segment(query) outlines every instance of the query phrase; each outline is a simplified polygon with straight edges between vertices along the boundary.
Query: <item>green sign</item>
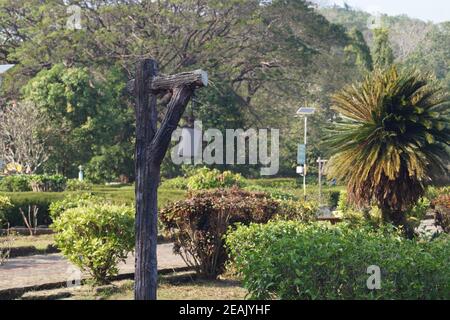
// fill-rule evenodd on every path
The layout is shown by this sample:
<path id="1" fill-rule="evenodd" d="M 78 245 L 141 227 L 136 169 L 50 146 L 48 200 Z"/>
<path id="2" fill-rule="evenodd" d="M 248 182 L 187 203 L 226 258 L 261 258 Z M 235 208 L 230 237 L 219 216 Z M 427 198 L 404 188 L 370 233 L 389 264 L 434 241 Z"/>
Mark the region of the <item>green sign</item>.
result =
<path id="1" fill-rule="evenodd" d="M 297 159 L 298 165 L 305 165 L 306 163 L 306 145 L 302 144 L 299 144 L 298 147 L 298 157 Z"/>

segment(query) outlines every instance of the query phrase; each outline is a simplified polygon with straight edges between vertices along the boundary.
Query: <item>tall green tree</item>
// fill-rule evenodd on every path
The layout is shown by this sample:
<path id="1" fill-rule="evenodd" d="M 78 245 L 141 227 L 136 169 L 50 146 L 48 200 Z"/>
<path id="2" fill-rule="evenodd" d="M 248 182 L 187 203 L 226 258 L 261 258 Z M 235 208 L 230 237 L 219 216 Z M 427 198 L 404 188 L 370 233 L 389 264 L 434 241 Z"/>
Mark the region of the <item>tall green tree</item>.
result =
<path id="1" fill-rule="evenodd" d="M 127 142 L 130 144 L 133 130 L 132 121 L 132 111 L 121 96 L 124 91 L 125 83 L 123 76 L 119 76 L 112 71 L 107 76 L 105 82 L 95 81 L 95 75 L 86 68 L 67 68 L 60 63 L 48 70 L 43 70 L 23 88 L 24 98 L 36 104 L 39 109 L 49 120 L 48 126 L 55 132 L 47 142 L 50 153 L 48 162 L 45 169 L 52 172 L 56 169 L 65 174 L 72 176 L 76 175 L 78 165 L 87 165 L 94 155 L 101 155 L 108 146 L 121 145 Z"/>
<path id="2" fill-rule="evenodd" d="M 395 66 L 388 69 L 377 69 L 361 83 L 350 86 L 333 96 L 334 108 L 344 119 L 334 127 L 327 143 L 333 154 L 329 166 L 329 174 L 346 182 L 350 200 L 359 205 L 377 204 L 382 211 L 384 219 L 399 224 L 405 224 L 405 213 L 418 199 L 423 193 L 426 185 L 432 182 L 436 172 L 445 172 L 444 161 L 449 155 L 446 150 L 450 141 L 450 132 L 448 112 L 450 100 L 430 78 L 410 70 L 398 71 Z"/>

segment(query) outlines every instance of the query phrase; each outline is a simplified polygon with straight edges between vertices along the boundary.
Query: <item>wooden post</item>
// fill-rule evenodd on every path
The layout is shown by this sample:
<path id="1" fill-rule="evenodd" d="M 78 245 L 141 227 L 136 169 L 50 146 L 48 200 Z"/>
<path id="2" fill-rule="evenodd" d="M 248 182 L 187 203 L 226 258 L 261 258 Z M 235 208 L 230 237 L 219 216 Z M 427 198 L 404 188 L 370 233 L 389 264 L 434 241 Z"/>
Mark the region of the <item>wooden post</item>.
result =
<path id="1" fill-rule="evenodd" d="M 155 300 L 157 296 L 157 258 L 158 214 L 157 195 L 160 178 L 160 167 L 170 144 L 172 133 L 176 129 L 188 103 L 197 87 L 207 86 L 208 80 L 207 73 L 200 70 L 170 76 L 158 75 L 158 67 L 156 61 L 149 59 L 140 61 L 137 65 L 135 79 L 130 81 L 126 87 L 135 94 L 136 137 L 135 162 L 136 184 L 135 188 L 136 204 L 136 243 L 135 254 L 136 260 L 135 283 L 135 300 Z M 157 94 L 170 94 L 171 98 L 168 104 L 165 116 L 159 128 L 157 121 Z"/>

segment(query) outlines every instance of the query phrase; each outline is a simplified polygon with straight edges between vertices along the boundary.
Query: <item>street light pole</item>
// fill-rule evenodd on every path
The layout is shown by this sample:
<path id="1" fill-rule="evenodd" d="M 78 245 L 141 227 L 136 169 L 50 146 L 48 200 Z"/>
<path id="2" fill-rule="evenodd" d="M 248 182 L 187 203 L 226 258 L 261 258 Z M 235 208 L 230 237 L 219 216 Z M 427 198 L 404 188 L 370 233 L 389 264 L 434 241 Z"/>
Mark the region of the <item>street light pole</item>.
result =
<path id="1" fill-rule="evenodd" d="M 306 159 L 307 139 L 307 127 L 308 115 L 313 115 L 315 112 L 315 108 L 310 108 L 302 107 L 297 111 L 297 115 L 300 116 L 304 116 L 304 149 L 305 157 L 304 155 L 303 174 L 303 182 L 304 200 L 306 201 L 307 198 L 306 193 L 306 183 L 307 163 Z"/>
<path id="2" fill-rule="evenodd" d="M 306 193 L 306 174 L 307 166 L 306 161 L 305 161 L 303 173 L 303 184 L 304 198 L 305 202 L 307 198 Z M 307 141 L 307 117 L 305 114 L 304 121 L 304 135 L 305 153 L 305 159 L 306 159 Z"/>

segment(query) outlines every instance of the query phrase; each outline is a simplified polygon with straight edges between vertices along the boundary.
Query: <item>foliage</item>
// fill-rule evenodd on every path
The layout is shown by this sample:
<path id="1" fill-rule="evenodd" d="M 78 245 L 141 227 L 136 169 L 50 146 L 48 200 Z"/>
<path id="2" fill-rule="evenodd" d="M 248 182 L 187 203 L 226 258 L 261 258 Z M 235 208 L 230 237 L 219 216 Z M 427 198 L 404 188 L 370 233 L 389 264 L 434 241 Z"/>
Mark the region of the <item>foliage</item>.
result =
<path id="1" fill-rule="evenodd" d="M 450 238 L 443 236 L 432 242 L 419 242 L 404 239 L 396 232 L 388 228 L 375 231 L 369 228 L 357 228 L 344 224 L 333 226 L 326 224 L 304 224 L 296 222 L 273 222 L 265 225 L 239 226 L 236 230 L 229 233 L 226 238 L 226 244 L 234 267 L 242 277 L 244 284 L 254 299 L 340 299 L 411 299 L 415 300 L 434 299 L 448 299 L 450 295 Z M 381 290 L 370 290 L 366 287 L 369 276 L 367 272 L 370 265 L 379 266 L 381 271 Z"/>
<path id="2" fill-rule="evenodd" d="M 264 223 L 275 216 L 279 208 L 278 202 L 272 199 L 265 194 L 234 189 L 219 189 L 217 190 L 193 192 L 189 193 L 187 199 L 169 204 L 160 211 L 160 219 L 175 240 L 174 251 L 182 256 L 188 265 L 194 267 L 198 273 L 206 277 L 216 277 L 223 272 L 225 262 L 227 257 L 223 245 L 223 237 L 229 227 L 238 222 L 247 224 L 251 222 Z"/>
<path id="3" fill-rule="evenodd" d="M 272 199 L 279 200 L 294 200 L 292 201 L 298 200 L 298 197 L 282 189 L 271 187 L 262 187 L 257 185 L 253 185 L 251 184 L 247 186 L 246 185 L 245 190 L 252 191 L 263 192 L 269 195 Z"/>
<path id="4" fill-rule="evenodd" d="M 327 144 L 334 154 L 328 166 L 328 175 L 343 180 L 347 183 L 349 198 L 355 203 L 361 205 L 374 203 L 380 207 L 385 219 L 401 224 L 404 218 L 403 212 L 415 203 L 424 192 L 424 183 L 434 175 L 431 168 L 445 170 L 443 161 L 448 155 L 445 147 L 450 139 L 450 131 L 446 109 L 449 101 L 428 78 L 408 70 L 400 72 L 394 67 L 384 71 L 376 70 L 361 84 L 348 87 L 334 96 L 334 109 L 342 114 L 343 120 L 336 124 L 331 132 Z"/>
<path id="5" fill-rule="evenodd" d="M 309 201 L 287 200 L 278 200 L 279 205 L 279 209 L 277 211 L 276 219 L 287 220 L 292 220 L 306 222 L 312 221 L 316 219 L 317 214 L 319 210 L 318 203 Z"/>
<path id="6" fill-rule="evenodd" d="M 66 187 L 66 183 L 67 179 L 61 175 L 30 175 L 29 178 L 29 183 L 33 192 L 60 192 L 64 191 Z"/>
<path id="7" fill-rule="evenodd" d="M 433 201 L 433 206 L 435 207 L 436 211 L 436 221 L 437 225 L 441 226 L 446 233 L 450 233 L 450 194 L 447 188 L 447 192 L 446 194 L 442 194 L 435 199 Z"/>
<path id="8" fill-rule="evenodd" d="M 222 172 L 216 169 L 209 169 L 205 167 L 199 169 L 192 175 L 187 179 L 187 183 L 188 189 L 193 190 L 200 190 L 222 188 L 227 188 L 235 186 L 240 187 L 244 185 L 244 180 L 240 174 L 235 174 L 230 171 L 226 171 Z"/>
<path id="9" fill-rule="evenodd" d="M 48 119 L 47 129 L 53 133 L 47 143 L 47 148 L 52 151 L 46 164 L 46 168 L 53 171 L 56 167 L 65 175 L 76 175 L 78 165 L 86 164 L 95 156 L 106 156 L 114 154 L 115 158 L 118 162 L 125 160 L 119 158 L 130 149 L 132 131 L 132 114 L 123 95 L 126 78 L 114 66 L 104 74 L 104 78 L 100 80 L 86 67 L 66 67 L 61 63 L 53 65 L 51 69 L 41 71 L 23 87 L 23 95 L 38 106 L 40 113 L 46 115 Z M 116 175 L 129 172 L 121 172 L 122 168 L 117 168 Z M 110 166 L 113 166 L 115 161 L 111 160 Z M 127 159 L 132 159 L 130 154 Z"/>
<path id="10" fill-rule="evenodd" d="M 134 209 L 131 207 L 119 206 L 104 204 L 93 204 L 89 206 L 83 206 L 66 210 L 54 220 L 52 227 L 57 233 L 55 237 L 56 244 L 66 258 L 80 268 L 89 272 L 97 283 L 103 283 L 107 282 L 109 277 L 116 275 L 118 272 L 117 266 L 120 261 L 124 261 L 127 257 L 128 253 L 132 251 L 134 247 Z"/>
<path id="11" fill-rule="evenodd" d="M 342 218 L 346 222 L 351 225 L 358 226 L 366 226 L 379 227 L 382 223 L 382 218 L 380 210 L 376 206 L 372 206 L 360 208 L 348 202 L 348 196 L 346 192 L 341 192 L 340 195 L 337 207 L 337 212 L 336 216 Z"/>
<path id="12" fill-rule="evenodd" d="M 128 183 L 130 179 L 134 176 L 134 162 L 131 156 L 133 153 L 132 149 L 133 145 L 129 142 L 128 145 L 116 145 L 109 147 L 103 147 L 100 154 L 95 156 L 91 159 L 86 167 L 85 173 L 88 180 L 96 184 L 121 180 L 120 182 Z"/>
<path id="13" fill-rule="evenodd" d="M 353 29 L 350 33 L 351 43 L 345 48 L 346 52 L 352 54 L 356 56 L 356 65 L 364 72 L 373 71 L 373 61 L 371 53 L 370 48 L 367 44 L 361 31 L 357 29 Z"/>
<path id="14" fill-rule="evenodd" d="M 7 192 L 25 192 L 29 191 L 40 192 L 60 192 L 65 190 L 66 184 L 66 178 L 60 175 L 14 175 L 12 176 L 7 176 L 0 181 L 0 190 Z"/>
<path id="15" fill-rule="evenodd" d="M 30 176 L 24 175 L 14 175 L 12 176 L 7 176 L 0 180 L 0 191 L 11 192 L 21 192 L 30 191 L 32 190 L 29 181 Z"/>
<path id="16" fill-rule="evenodd" d="M 161 188 L 170 189 L 188 190 L 187 183 L 187 178 L 183 177 L 175 177 L 177 178 L 168 179 L 163 181 L 161 185 Z"/>
<path id="17" fill-rule="evenodd" d="M 85 180 L 81 181 L 78 179 L 68 179 L 66 183 L 66 190 L 69 191 L 85 191 L 92 190 L 93 184 Z"/>
<path id="18" fill-rule="evenodd" d="M 89 193 L 83 193 L 79 194 L 70 194 L 65 197 L 61 200 L 50 203 L 49 210 L 50 217 L 54 220 L 66 211 L 66 210 L 79 207 L 88 206 L 94 203 L 100 203 L 102 202 L 101 198 L 96 197 Z"/>
<path id="19" fill-rule="evenodd" d="M 5 218 L 5 214 L 4 211 L 9 208 L 12 207 L 12 204 L 9 198 L 5 196 L 1 196 L 0 194 L 0 226 Z"/>
<path id="20" fill-rule="evenodd" d="M 60 1 L 45 2 L 34 0 L 25 3 L 14 0 L 0 0 L 0 38 L 4 39 L 0 56 L 3 61 L 18 64 L 8 74 L 1 88 L 8 99 L 21 98 L 20 88 L 25 87 L 23 97 L 36 103 L 44 113 L 53 117 L 47 128 L 58 131 L 48 143 L 50 156 L 44 167 L 45 172 L 52 172 L 56 169 L 69 177 L 75 177 L 78 164 L 87 166 L 94 182 L 114 181 L 122 174 L 133 180 L 132 152 L 133 134 L 133 109 L 129 107 L 132 102 L 124 87 L 128 79 L 134 74 L 136 60 L 151 57 L 158 61 L 162 74 L 173 74 L 187 70 L 206 69 L 214 81 L 208 89 L 198 93 L 195 105 L 189 113 L 204 122 L 205 129 L 216 128 L 223 131 L 228 128 L 282 128 L 281 137 L 287 141 L 281 144 L 281 172 L 294 175 L 294 149 L 284 148 L 288 141 L 298 136 L 297 128 L 292 126 L 299 121 L 290 116 L 296 111 L 291 107 L 300 100 L 309 99 L 325 106 L 324 111 L 328 113 L 328 93 L 335 91 L 353 75 L 355 70 L 340 53 L 347 43 L 347 35 L 340 26 L 330 23 L 304 0 L 275 1 L 243 0 L 224 1 L 170 0 L 165 1 L 117 0 L 80 3 L 83 11 L 82 30 L 70 30 L 65 27 L 68 17 L 66 4 Z M 246 175 L 255 175 L 259 170 L 245 166 L 228 167 L 220 166 L 219 170 L 235 170 Z M 165 173 L 171 176 L 177 171 L 168 166 L 166 157 Z M 160 114 L 167 110 L 161 102 Z M 311 129 L 311 138 L 317 129 L 314 125 Z M 114 154 L 113 160 L 108 162 L 108 154 Z M 327 113 L 321 121 L 327 121 Z"/>
<path id="21" fill-rule="evenodd" d="M 391 67 L 394 62 L 394 54 L 389 42 L 389 30 L 384 28 L 374 29 L 374 46 L 372 56 L 373 54 L 373 61 L 375 68 L 387 68 Z"/>

